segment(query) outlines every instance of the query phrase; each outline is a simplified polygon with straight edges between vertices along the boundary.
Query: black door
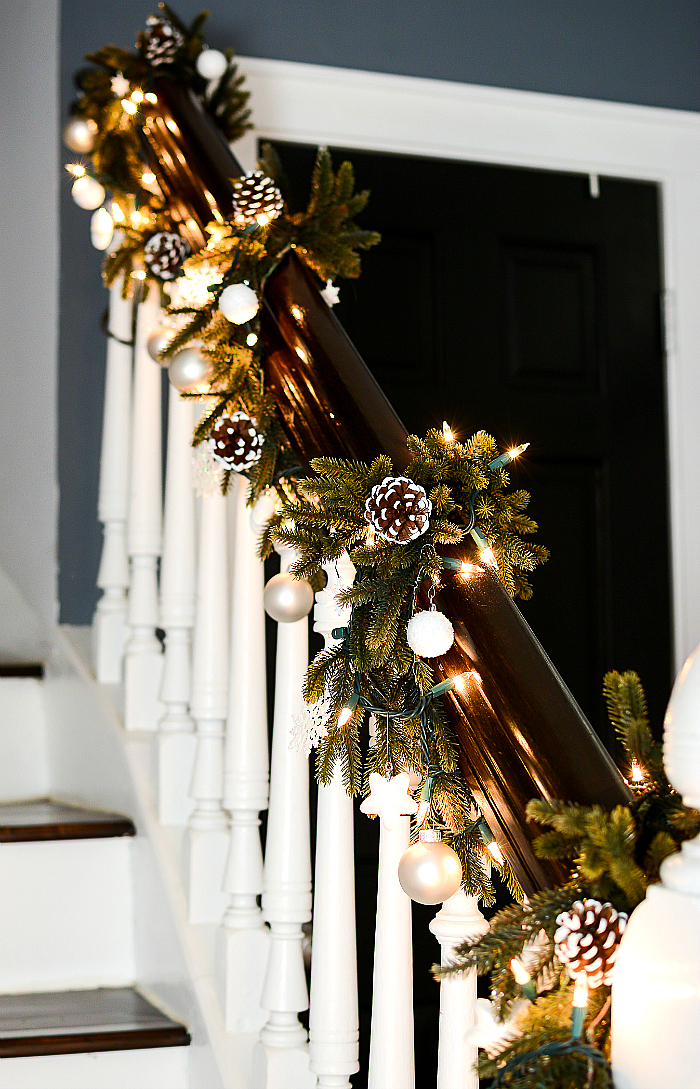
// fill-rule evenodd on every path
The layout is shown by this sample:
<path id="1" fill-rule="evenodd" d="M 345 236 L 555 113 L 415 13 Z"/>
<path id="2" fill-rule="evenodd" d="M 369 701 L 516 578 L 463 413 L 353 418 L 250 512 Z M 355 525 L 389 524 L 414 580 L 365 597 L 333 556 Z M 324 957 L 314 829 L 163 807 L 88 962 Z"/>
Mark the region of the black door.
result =
<path id="1" fill-rule="evenodd" d="M 409 430 L 421 433 L 446 419 L 460 438 L 484 428 L 506 447 L 526 440 L 532 444 L 512 475 L 532 496 L 530 511 L 540 527 L 536 538 L 551 549 L 551 560 L 533 575 L 534 597 L 521 610 L 591 722 L 611 744 L 600 693 L 606 669 L 637 669 L 646 687 L 653 720 L 660 725 L 671 684 L 670 612 L 664 369 L 661 328 L 658 192 L 655 184 L 602 177 L 594 198 L 588 176 L 352 151 L 333 151 L 336 164 L 345 156 L 353 161 L 359 187 L 373 191 L 362 224 L 382 232 L 383 244 L 363 256 L 363 274 L 357 282 L 342 282 L 338 316 Z M 435 1084 L 436 989 L 426 976 L 425 965 L 439 953 L 426 925 L 430 912 L 416 920 L 417 1085 Z M 315 150 L 280 143 L 293 201 L 303 205 Z M 358 865 L 368 887 L 376 828 L 359 828 Z M 363 954 L 363 1005 L 368 1008 L 372 946 Z M 370 904 L 357 915 L 372 920 Z M 372 938 L 357 932 L 360 946 Z"/>

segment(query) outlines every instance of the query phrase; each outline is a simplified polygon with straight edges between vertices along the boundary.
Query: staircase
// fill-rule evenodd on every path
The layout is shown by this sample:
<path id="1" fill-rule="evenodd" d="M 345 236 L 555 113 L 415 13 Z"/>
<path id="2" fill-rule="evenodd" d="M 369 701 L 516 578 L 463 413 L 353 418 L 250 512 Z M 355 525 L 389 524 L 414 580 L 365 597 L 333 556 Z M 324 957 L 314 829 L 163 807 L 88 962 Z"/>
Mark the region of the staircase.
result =
<path id="1" fill-rule="evenodd" d="M 143 880 L 150 848 L 141 833 L 138 809 L 123 757 L 95 706 L 90 709 L 90 689 L 69 665 L 70 647 L 56 647 L 44 679 L 42 666 L 0 666 L 0 1086 L 4 1089 L 185 1089 L 221 1085 L 216 1070 L 203 1073 L 202 1048 L 190 1048 L 191 1034 L 184 1021 L 197 1025 L 200 1046 L 204 1042 L 191 985 L 173 943 L 173 924 L 153 873 Z M 192 1076 L 192 1054 L 199 1058 Z"/>

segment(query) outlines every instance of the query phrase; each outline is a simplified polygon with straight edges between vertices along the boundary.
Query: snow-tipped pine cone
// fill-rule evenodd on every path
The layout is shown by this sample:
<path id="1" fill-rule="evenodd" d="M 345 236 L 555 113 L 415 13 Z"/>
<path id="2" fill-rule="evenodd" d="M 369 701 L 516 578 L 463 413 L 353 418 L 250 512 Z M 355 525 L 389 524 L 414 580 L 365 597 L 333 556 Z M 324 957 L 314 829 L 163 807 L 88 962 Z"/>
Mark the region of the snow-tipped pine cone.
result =
<path id="1" fill-rule="evenodd" d="M 570 976 L 574 978 L 585 971 L 590 988 L 610 984 L 620 940 L 627 924 L 628 917 L 626 913 L 617 911 L 610 903 L 602 903 L 593 899 L 575 902 L 569 911 L 560 913 L 556 918 L 557 928 L 554 937 L 556 955 L 565 966 Z"/>
<path id="2" fill-rule="evenodd" d="M 208 441 L 213 457 L 230 469 L 240 473 L 249 468 L 259 460 L 265 437 L 257 430 L 255 422 L 243 412 L 236 412 L 230 415 L 224 415 L 218 420 L 209 437 Z"/>
<path id="3" fill-rule="evenodd" d="M 154 66 L 168 63 L 173 60 L 178 51 L 184 43 L 183 35 L 169 20 L 156 16 L 151 15 L 146 19 L 145 44 L 145 58 Z"/>
<path id="4" fill-rule="evenodd" d="M 257 222 L 263 225 L 275 219 L 282 211 L 284 204 L 282 194 L 273 181 L 262 172 L 258 170 L 239 178 L 234 184 L 234 217 L 237 224 L 250 224 Z"/>
<path id="5" fill-rule="evenodd" d="M 158 278 L 165 280 L 172 280 L 178 275 L 183 263 L 190 253 L 190 246 L 177 232 L 163 232 L 154 233 L 146 243 L 144 249 L 144 261 L 151 273 Z"/>
<path id="6" fill-rule="evenodd" d="M 381 483 L 374 486 L 365 504 L 365 519 L 374 529 L 379 537 L 393 543 L 407 543 L 416 539 L 428 530 L 432 505 L 423 487 L 406 477 L 386 477 Z"/>

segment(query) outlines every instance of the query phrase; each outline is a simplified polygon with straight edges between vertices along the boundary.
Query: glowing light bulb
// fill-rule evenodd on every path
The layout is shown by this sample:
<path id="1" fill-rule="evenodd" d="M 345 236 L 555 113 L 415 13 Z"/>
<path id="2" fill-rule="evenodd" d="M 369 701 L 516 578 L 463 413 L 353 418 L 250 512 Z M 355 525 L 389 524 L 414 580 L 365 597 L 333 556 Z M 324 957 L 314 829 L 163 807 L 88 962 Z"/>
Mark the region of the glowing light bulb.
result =
<path id="1" fill-rule="evenodd" d="M 478 566 L 467 561 L 463 561 L 460 566 L 459 573 L 462 577 L 467 578 L 479 572 Z"/>
<path id="2" fill-rule="evenodd" d="M 152 92 L 147 92 L 145 95 L 145 99 L 150 103 L 155 104 L 158 102 L 157 95 Z"/>
<path id="3" fill-rule="evenodd" d="M 482 562 L 492 567 L 497 568 L 497 563 L 495 555 L 491 547 L 490 546 L 480 550 L 479 556 Z"/>
<path id="4" fill-rule="evenodd" d="M 138 103 L 142 102 L 144 98 L 144 93 L 139 89 L 135 89 L 131 94 L 131 98 L 133 102 Z"/>
<path id="5" fill-rule="evenodd" d="M 258 340 L 258 335 L 253 332 L 246 335 L 246 342 L 248 346 L 252 347 L 256 344 Z"/>
<path id="6" fill-rule="evenodd" d="M 574 992 L 572 1006 L 571 1029 L 571 1034 L 573 1038 L 577 1039 L 581 1038 L 588 1002 L 588 981 L 586 973 L 582 971 L 576 978 L 574 988 Z"/>
<path id="7" fill-rule="evenodd" d="M 359 693 L 353 693 L 339 713 L 338 722 L 338 726 L 341 728 L 349 722 L 352 716 L 353 712 L 359 701 Z"/>
<path id="8" fill-rule="evenodd" d="M 505 860 L 499 845 L 495 840 L 485 846 L 494 862 L 499 866 L 503 865 Z"/>
<path id="9" fill-rule="evenodd" d="M 142 181 L 145 185 L 149 185 L 156 181 L 156 175 L 151 172 L 144 172 L 142 175 Z"/>
<path id="10" fill-rule="evenodd" d="M 420 802 L 416 815 L 416 827 L 420 828 L 424 824 L 430 809 L 430 802 L 425 800 Z"/>
<path id="11" fill-rule="evenodd" d="M 450 443 L 454 441 L 454 434 L 447 421 L 443 421 L 442 429 L 443 437 L 446 442 Z"/>
<path id="12" fill-rule="evenodd" d="M 519 985 L 523 986 L 531 981 L 531 977 L 529 973 L 517 958 L 512 958 L 510 962 L 510 966 L 516 981 Z"/>
<path id="13" fill-rule="evenodd" d="M 371 548 L 375 546 L 376 540 L 376 535 L 375 528 L 371 525 L 369 525 L 367 530 L 366 539 L 366 547 Z"/>
<path id="14" fill-rule="evenodd" d="M 631 769 L 630 773 L 632 781 L 636 783 L 640 783 L 643 782 L 645 777 L 643 769 L 637 760 L 633 758 L 631 765 Z"/>
<path id="15" fill-rule="evenodd" d="M 113 201 L 111 205 L 111 214 L 113 219 L 116 223 L 123 222 L 125 217 L 124 213 L 118 203 Z"/>
<path id="16" fill-rule="evenodd" d="M 73 163 L 71 164 L 66 164 L 66 170 L 76 178 L 83 177 L 86 173 L 85 167 L 81 164 L 77 163 Z"/>
<path id="17" fill-rule="evenodd" d="M 131 274 L 133 278 L 140 280 L 145 280 L 146 276 L 146 272 L 141 269 L 135 271 Z"/>
<path id="18" fill-rule="evenodd" d="M 141 222 L 142 217 L 139 211 L 135 209 L 130 215 L 130 220 L 133 226 L 138 226 Z"/>
<path id="19" fill-rule="evenodd" d="M 514 460 L 530 446 L 529 442 L 517 446 L 509 450 L 508 453 L 511 459 Z"/>
<path id="20" fill-rule="evenodd" d="M 121 100 L 121 104 L 123 108 L 126 113 L 133 116 L 137 111 L 137 106 L 133 101 L 126 99 Z"/>
<path id="21" fill-rule="evenodd" d="M 463 691 L 465 686 L 465 675 L 459 674 L 454 679 L 454 685 L 455 689 L 459 691 Z"/>

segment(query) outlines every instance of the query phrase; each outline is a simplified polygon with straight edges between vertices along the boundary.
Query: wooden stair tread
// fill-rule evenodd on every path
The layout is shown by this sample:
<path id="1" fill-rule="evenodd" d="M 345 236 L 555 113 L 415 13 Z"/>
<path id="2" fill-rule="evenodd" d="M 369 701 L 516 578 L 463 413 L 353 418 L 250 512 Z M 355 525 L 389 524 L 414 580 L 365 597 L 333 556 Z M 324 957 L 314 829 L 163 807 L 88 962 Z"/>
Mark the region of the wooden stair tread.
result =
<path id="1" fill-rule="evenodd" d="M 0 843 L 45 840 L 103 838 L 135 835 L 135 827 L 130 819 L 118 814 L 108 813 L 54 801 L 48 798 L 21 802 L 0 804 Z"/>
<path id="2" fill-rule="evenodd" d="M 0 1057 L 138 1049 L 187 1045 L 191 1041 L 187 1029 L 160 1011 L 132 987 L 28 994 L 0 995 Z"/>

